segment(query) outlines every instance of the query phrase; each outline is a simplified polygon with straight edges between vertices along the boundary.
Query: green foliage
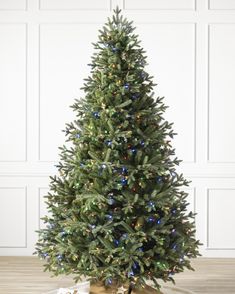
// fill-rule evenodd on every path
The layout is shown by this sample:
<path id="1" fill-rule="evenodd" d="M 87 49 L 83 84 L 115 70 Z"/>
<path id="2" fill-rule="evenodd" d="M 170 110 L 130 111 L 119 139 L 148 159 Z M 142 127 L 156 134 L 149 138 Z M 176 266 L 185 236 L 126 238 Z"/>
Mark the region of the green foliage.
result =
<path id="1" fill-rule="evenodd" d="M 36 246 L 37 254 L 46 260 L 45 269 L 56 274 L 73 274 L 77 281 L 82 274 L 88 276 L 93 280 L 102 280 L 107 285 L 114 282 L 120 283 L 133 281 L 137 286 L 143 285 L 146 279 L 152 279 L 159 286 L 157 280 L 173 281 L 172 275 L 183 271 L 185 267 L 191 269 L 190 259 L 198 256 L 199 241 L 195 240 L 195 227 L 192 213 L 187 213 L 187 193 L 180 189 L 188 183 L 182 175 L 177 173 L 175 169 L 179 162 L 169 141 L 174 135 L 171 124 L 164 120 L 163 115 L 166 109 L 161 97 L 154 98 L 152 77 L 144 70 L 146 59 L 131 23 L 124 19 L 117 8 L 114 15 L 100 31 L 99 40 L 94 46 L 97 52 L 92 56 L 91 75 L 87 78 L 83 88 L 85 95 L 84 99 L 76 100 L 72 107 L 76 114 L 75 121 L 66 125 L 65 134 L 72 147 L 64 146 L 60 148 L 61 160 L 58 165 L 60 176 L 51 177 L 50 192 L 47 196 L 47 203 L 50 214 L 43 218 L 48 227 L 39 231 L 40 236 Z"/>

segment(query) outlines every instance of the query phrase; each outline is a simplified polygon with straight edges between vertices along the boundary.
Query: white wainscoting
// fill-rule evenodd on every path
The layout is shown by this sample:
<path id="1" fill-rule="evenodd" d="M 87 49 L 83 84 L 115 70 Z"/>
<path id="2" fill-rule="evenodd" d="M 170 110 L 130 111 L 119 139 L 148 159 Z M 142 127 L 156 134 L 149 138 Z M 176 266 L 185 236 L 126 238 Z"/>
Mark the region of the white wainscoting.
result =
<path id="1" fill-rule="evenodd" d="M 27 0 L 0 0 L 0 10 L 26 10 L 27 8 Z"/>
<path id="2" fill-rule="evenodd" d="M 208 130 L 209 131 L 208 142 L 209 149 L 208 158 L 211 162 L 229 162 L 227 163 L 235 162 L 235 151 L 234 144 L 235 140 L 234 123 L 234 108 L 235 86 L 233 79 L 235 75 L 235 42 L 230 41 L 235 35 L 235 24 L 210 24 L 209 29 L 209 57 L 208 64 L 209 62 L 208 75 L 209 78 L 208 83 L 209 116 L 208 123 L 209 123 Z"/>
<path id="3" fill-rule="evenodd" d="M 125 0 L 123 1 L 124 9 L 129 9 L 134 10 L 138 9 L 143 10 L 149 9 L 158 10 L 194 10 L 195 8 L 195 0 L 144 0 L 146 1 L 138 0 Z"/>
<path id="4" fill-rule="evenodd" d="M 0 79 L 1 83 L 0 90 L 0 114 L 1 136 L 1 144 L 0 161 L 26 161 L 26 107 L 27 95 L 26 91 L 27 65 L 27 33 L 25 24 L 16 24 L 0 23 L 0 44 L 1 42 L 0 51 Z"/>
<path id="5" fill-rule="evenodd" d="M 48 189 L 49 177 L 56 172 L 55 165 L 58 159 L 58 147 L 64 143 L 64 133 L 60 131 L 65 128 L 65 123 L 73 120 L 75 116 L 69 107 L 76 98 L 82 97 L 81 87 L 90 70 L 88 66 L 93 49 L 91 42 L 97 42 L 98 31 L 111 13 L 112 9 L 119 5 L 125 15 L 134 22 L 148 56 L 148 70 L 158 85 L 155 90 L 156 95 L 165 96 L 165 103 L 170 106 L 165 116 L 169 121 L 174 122 L 174 129 L 178 134 L 173 143 L 177 156 L 184 160 L 179 169 L 192 182 L 188 190 L 189 210 L 196 212 L 197 237 L 202 241 L 201 252 L 206 257 L 235 257 L 235 235 L 232 230 L 235 225 L 234 209 L 235 205 L 235 138 L 234 133 L 235 118 L 233 114 L 235 89 L 233 78 L 235 74 L 235 5 L 233 0 L 89 0 L 0 0 L 0 123 L 1 133 L 0 158 L 0 255 L 32 255 L 37 236 L 35 231 L 44 225 L 40 219 L 46 212 L 44 197 Z"/>

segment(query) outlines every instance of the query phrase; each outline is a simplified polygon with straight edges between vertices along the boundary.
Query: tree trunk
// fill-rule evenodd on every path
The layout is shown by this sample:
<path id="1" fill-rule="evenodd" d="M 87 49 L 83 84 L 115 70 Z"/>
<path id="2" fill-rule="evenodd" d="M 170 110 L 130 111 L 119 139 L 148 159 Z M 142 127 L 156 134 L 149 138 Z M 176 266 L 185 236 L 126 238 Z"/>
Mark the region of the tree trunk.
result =
<path id="1" fill-rule="evenodd" d="M 133 287 L 132 289 L 132 285 L 131 282 L 128 289 L 128 293 L 126 294 L 131 294 Z"/>

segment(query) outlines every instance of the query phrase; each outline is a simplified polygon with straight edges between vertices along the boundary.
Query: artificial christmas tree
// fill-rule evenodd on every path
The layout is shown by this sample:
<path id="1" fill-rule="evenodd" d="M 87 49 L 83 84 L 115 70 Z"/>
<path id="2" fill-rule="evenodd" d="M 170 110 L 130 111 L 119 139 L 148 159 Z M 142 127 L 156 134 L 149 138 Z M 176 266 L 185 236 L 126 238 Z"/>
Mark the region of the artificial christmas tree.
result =
<path id="1" fill-rule="evenodd" d="M 182 272 L 185 267 L 191 269 L 190 259 L 198 256 L 199 241 L 195 240 L 194 214 L 186 212 L 187 202 L 187 194 L 180 188 L 189 184 L 182 175 L 177 173 L 175 169 L 179 162 L 169 141 L 174 135 L 171 124 L 164 120 L 163 115 L 166 108 L 161 97 L 154 98 L 152 77 L 144 70 L 146 58 L 131 24 L 120 15 L 120 10 L 116 8 L 112 17 L 100 32 L 99 40 L 94 46 L 97 51 L 92 58 L 91 69 L 91 76 L 87 78 L 83 89 L 85 93 L 84 99 L 76 100 L 72 107 L 77 116 L 74 122 L 67 124 L 66 129 L 67 140 L 72 146 L 61 146 L 61 160 L 58 165 L 60 175 L 51 177 L 50 191 L 47 196 L 49 216 L 43 218 L 48 227 L 39 231 L 40 236 L 36 246 L 37 254 L 46 260 L 45 269 L 57 274 L 72 274 L 77 282 L 83 274 L 93 281 L 101 281 L 107 288 L 107 292 L 113 287 L 129 284 L 129 293 L 134 289 L 146 285 L 146 280 L 152 280 L 157 288 L 159 288 L 158 280 L 174 281 L 172 275 Z"/>

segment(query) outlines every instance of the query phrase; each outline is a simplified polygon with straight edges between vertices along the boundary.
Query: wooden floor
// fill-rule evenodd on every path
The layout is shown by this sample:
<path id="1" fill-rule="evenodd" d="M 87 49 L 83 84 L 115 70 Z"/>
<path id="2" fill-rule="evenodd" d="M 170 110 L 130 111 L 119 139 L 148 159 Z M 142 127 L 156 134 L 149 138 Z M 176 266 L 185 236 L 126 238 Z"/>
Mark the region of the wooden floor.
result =
<path id="1" fill-rule="evenodd" d="M 73 284 L 72 280 L 67 277 L 51 278 L 49 273 L 42 272 L 42 262 L 35 257 L 0 257 L 0 294 L 41 294 L 60 287 L 72 286 Z M 235 294 L 235 259 L 213 259 L 199 258 L 192 263 L 195 268 L 196 272 L 189 271 L 176 275 L 175 277 L 178 287 L 187 289 L 193 291 L 194 293 L 209 294 Z"/>

